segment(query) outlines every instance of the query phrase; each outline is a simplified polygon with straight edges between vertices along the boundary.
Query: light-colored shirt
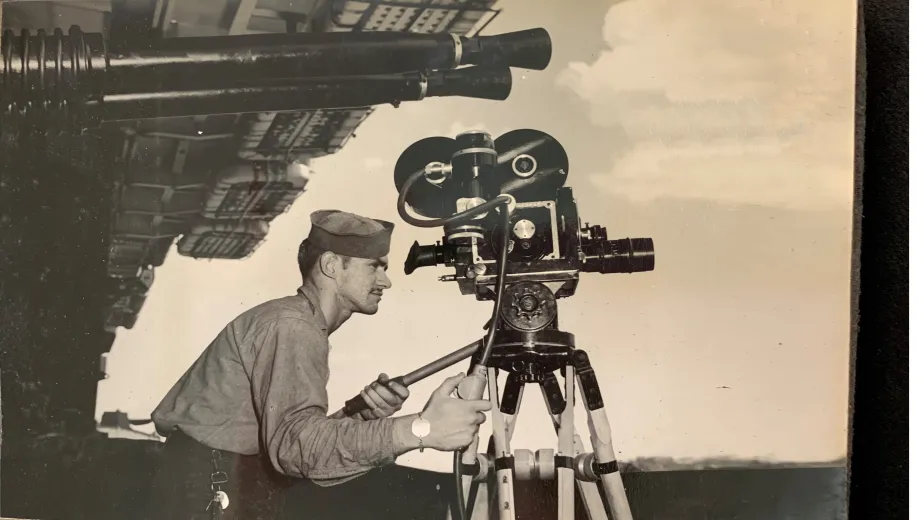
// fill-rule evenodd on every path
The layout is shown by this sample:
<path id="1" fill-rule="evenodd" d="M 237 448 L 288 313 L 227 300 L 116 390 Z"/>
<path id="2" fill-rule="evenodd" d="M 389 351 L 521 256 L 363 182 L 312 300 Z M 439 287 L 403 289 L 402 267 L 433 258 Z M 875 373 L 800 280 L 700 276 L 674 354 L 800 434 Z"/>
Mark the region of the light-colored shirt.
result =
<path id="1" fill-rule="evenodd" d="M 153 412 L 152 419 L 159 433 L 166 436 L 174 427 L 208 447 L 246 455 L 265 453 L 276 470 L 291 477 L 311 479 L 321 485 L 333 485 L 359 476 L 378 466 L 393 462 L 397 456 L 393 440 L 394 418 L 366 421 L 359 418 L 328 416 L 329 345 L 326 324 L 314 290 L 302 286 L 298 294 L 269 301 L 243 313 L 228 324 L 172 388 Z"/>

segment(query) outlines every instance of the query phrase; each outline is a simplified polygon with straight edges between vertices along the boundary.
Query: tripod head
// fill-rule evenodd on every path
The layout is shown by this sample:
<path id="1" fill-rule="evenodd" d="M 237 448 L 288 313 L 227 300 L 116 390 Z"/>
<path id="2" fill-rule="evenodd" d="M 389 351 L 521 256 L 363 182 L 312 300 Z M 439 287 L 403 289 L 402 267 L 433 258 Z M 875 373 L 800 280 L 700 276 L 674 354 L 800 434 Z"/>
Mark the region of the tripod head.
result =
<path id="1" fill-rule="evenodd" d="M 606 227 L 582 224 L 572 189 L 565 186 L 570 169 L 567 154 L 560 142 L 544 132 L 520 128 L 493 139 L 487 132 L 469 131 L 454 137 L 428 137 L 406 148 L 397 161 L 393 177 L 399 193 L 398 211 L 406 222 L 419 227 L 443 227 L 443 242 L 423 246 L 414 241 L 405 263 L 405 273 L 409 275 L 421 267 L 443 265 L 455 271 L 438 279 L 457 283 L 462 294 L 475 296 L 479 301 L 494 300 L 499 310 L 494 357 L 500 368 L 536 379 L 559 363 L 541 361 L 569 349 L 570 341 L 558 330 L 557 300 L 576 294 L 580 272 L 609 274 L 653 271 L 654 249 L 652 238 L 623 238 L 609 241 Z M 411 217 L 405 206 L 430 220 Z"/>

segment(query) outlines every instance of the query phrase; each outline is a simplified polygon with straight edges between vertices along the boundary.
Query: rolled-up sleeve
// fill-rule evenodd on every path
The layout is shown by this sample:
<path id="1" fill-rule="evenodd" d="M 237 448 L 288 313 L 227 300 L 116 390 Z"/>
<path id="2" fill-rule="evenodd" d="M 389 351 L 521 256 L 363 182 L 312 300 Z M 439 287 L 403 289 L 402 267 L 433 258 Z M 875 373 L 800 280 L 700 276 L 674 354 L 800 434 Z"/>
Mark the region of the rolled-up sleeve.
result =
<path id="1" fill-rule="evenodd" d="M 315 324 L 300 318 L 280 318 L 266 325 L 254 338 L 254 364 L 251 383 L 255 408 L 260 425 L 261 443 L 277 471 L 289 476 L 312 479 L 317 482 L 347 480 L 396 459 L 393 437 L 394 418 L 366 421 L 358 421 L 350 417 L 339 418 L 327 416 L 328 398 L 326 387 L 329 378 L 328 347 L 325 333 Z"/>

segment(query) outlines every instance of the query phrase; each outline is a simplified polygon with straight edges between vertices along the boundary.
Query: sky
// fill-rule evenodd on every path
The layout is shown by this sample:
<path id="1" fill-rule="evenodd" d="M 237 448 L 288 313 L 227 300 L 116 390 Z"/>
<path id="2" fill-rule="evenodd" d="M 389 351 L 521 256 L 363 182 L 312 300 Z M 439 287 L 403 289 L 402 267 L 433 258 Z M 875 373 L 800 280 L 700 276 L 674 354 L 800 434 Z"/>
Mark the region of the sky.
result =
<path id="1" fill-rule="evenodd" d="M 412 228 L 397 215 L 392 167 L 403 150 L 421 138 L 479 128 L 497 136 L 517 128 L 536 128 L 557 137 L 570 157 L 569 177 L 583 222 L 607 226 L 610 237 L 653 237 L 656 249 L 657 269 L 641 274 L 583 274 L 576 296 L 559 302 L 560 327 L 573 333 L 597 371 L 619 457 L 752 458 L 790 462 L 826 462 L 844 457 L 847 449 L 850 346 L 850 277 L 853 203 L 855 16 L 852 4 L 830 0 L 688 0 L 582 1 L 579 10 L 570 1 L 505 0 L 487 35 L 541 26 L 552 33 L 553 59 L 546 71 L 516 71 L 512 93 L 505 102 L 440 97 L 378 109 L 340 153 L 314 162 L 307 192 L 273 224 L 267 241 L 246 261 L 197 261 L 172 253 L 155 274 L 156 282 L 133 330 L 120 330 L 108 360 L 109 378 L 100 383 L 97 414 L 119 408 L 134 418 L 147 418 L 162 397 L 229 320 L 262 301 L 293 294 L 300 282 L 296 259 L 298 244 L 308 234 L 312 210 L 336 208 L 396 222 L 392 245 L 393 283 L 375 316 L 355 316 L 331 337 L 331 413 L 382 372 L 394 376 L 409 372 L 479 338 L 492 305 L 460 294 L 457 285 L 436 280 L 449 269 L 429 267 L 405 277 L 400 267 L 412 242 L 433 243 L 442 237 L 439 229 Z M 511 447 L 535 449 L 556 447 L 555 435 L 537 386 L 530 386 L 525 396 Z M 403 412 L 418 412 L 441 381 L 467 368 L 465 361 L 414 385 Z M 399 465 L 451 472 L 451 456 L 440 451 L 402 455 Z M 578 404 L 576 430 L 587 440 L 586 414 Z M 489 422 L 482 427 L 482 448 L 490 432 Z"/>

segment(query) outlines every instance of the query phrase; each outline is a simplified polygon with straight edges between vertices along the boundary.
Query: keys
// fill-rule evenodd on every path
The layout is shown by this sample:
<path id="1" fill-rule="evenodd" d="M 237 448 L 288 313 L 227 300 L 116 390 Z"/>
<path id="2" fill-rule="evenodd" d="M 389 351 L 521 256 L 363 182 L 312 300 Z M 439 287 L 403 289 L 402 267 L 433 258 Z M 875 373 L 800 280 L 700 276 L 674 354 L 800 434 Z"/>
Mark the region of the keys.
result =
<path id="1" fill-rule="evenodd" d="M 213 491 L 213 497 L 206 509 L 206 512 L 217 503 L 220 508 L 211 509 L 213 518 L 220 518 L 221 512 L 229 506 L 230 500 L 227 494 L 220 489 L 220 485 L 229 482 L 228 474 L 221 470 L 221 452 L 217 450 L 212 450 L 212 460 L 213 472 L 210 476 L 211 488 Z"/>
<path id="2" fill-rule="evenodd" d="M 223 510 L 227 508 L 230 502 L 228 495 L 223 491 L 217 491 L 214 496 L 213 501 L 214 501 L 220 504 Z"/>
<path id="3" fill-rule="evenodd" d="M 223 491 L 219 491 L 221 490 L 215 492 L 211 501 L 205 510 L 207 510 L 217 503 L 220 506 L 221 510 L 227 509 L 230 503 L 230 500 L 227 494 Z"/>

